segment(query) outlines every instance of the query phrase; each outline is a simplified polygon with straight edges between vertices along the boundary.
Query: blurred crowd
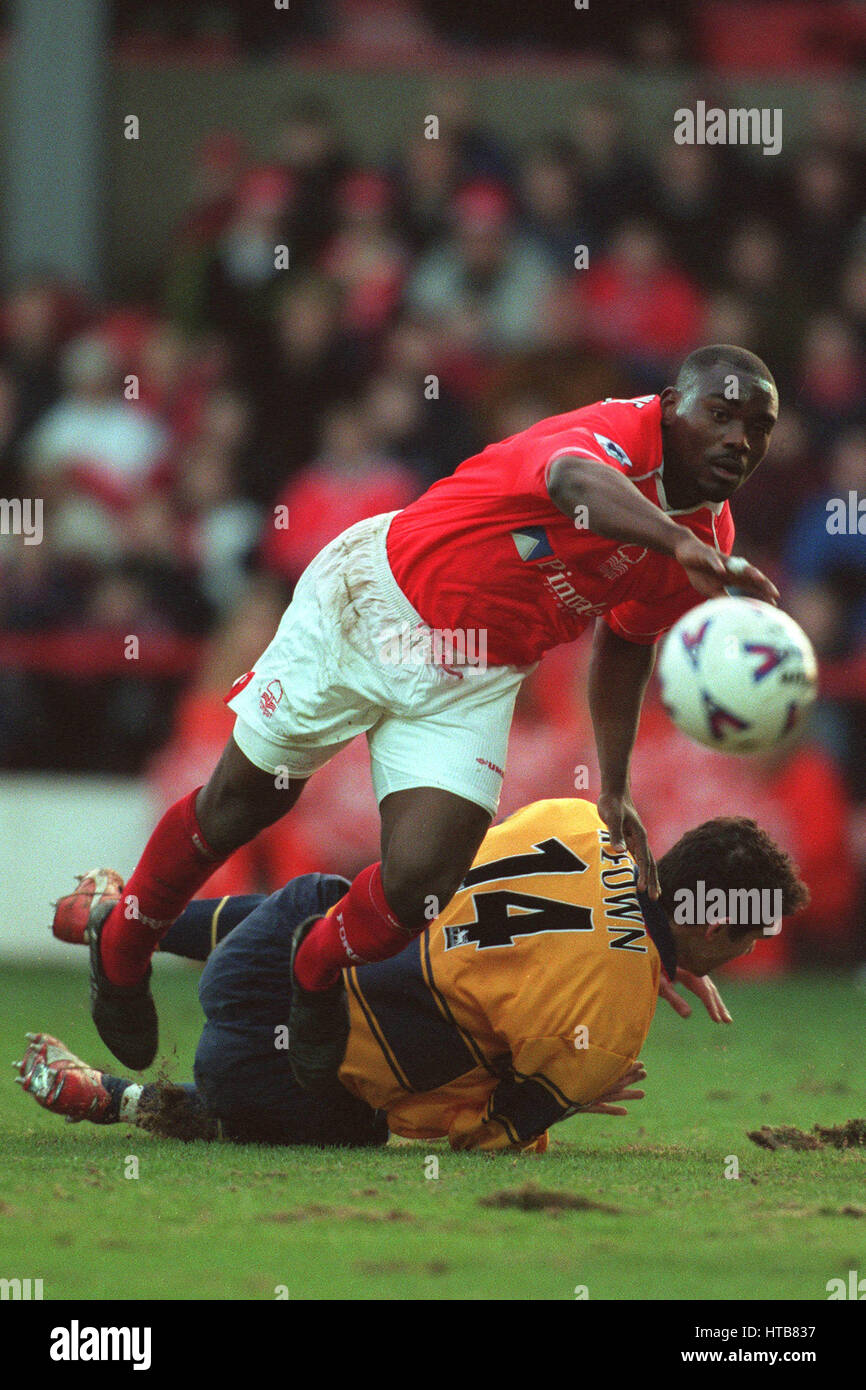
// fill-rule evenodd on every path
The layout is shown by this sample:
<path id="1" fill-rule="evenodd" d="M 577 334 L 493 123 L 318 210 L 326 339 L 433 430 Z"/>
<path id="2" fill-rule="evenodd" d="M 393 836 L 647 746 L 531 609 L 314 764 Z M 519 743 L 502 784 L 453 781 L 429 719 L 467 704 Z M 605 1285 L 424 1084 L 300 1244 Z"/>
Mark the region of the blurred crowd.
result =
<path id="1" fill-rule="evenodd" d="M 106 0 L 114 49 L 134 60 L 176 56 L 180 52 L 206 62 L 290 55 L 302 48 L 338 60 L 389 55 L 424 61 L 434 71 L 439 62 L 483 49 L 486 53 L 519 54 L 522 63 L 536 55 L 597 66 L 625 64 L 643 70 L 700 67 L 716 71 L 841 72 L 861 71 L 866 54 L 866 15 L 861 4 L 845 0 L 652 0 L 611 0 L 607 4 L 578 0 L 563 4 L 525 5 L 513 0 L 369 0 L 273 0 L 273 4 L 252 4 L 245 0 L 133 0 Z"/>
<path id="2" fill-rule="evenodd" d="M 138 772 L 155 757 L 167 796 L 206 776 L 232 723 L 219 697 L 265 646 L 302 569 L 327 540 L 360 517 L 401 507 L 476 450 L 545 416 L 602 398 L 655 392 L 670 383 L 683 356 L 701 342 L 738 342 L 762 355 L 777 375 L 783 409 L 768 458 L 735 502 L 739 549 L 770 573 L 817 647 L 829 677 L 808 743 L 783 760 L 733 764 L 683 744 L 650 706 L 635 767 L 659 850 L 694 816 L 759 804 L 813 871 L 815 933 L 852 952 L 866 842 L 866 538 L 828 532 L 827 500 L 866 492 L 866 142 L 844 99 L 816 102 L 808 136 L 773 159 L 748 157 L 736 148 L 673 145 L 644 156 L 630 134 L 636 115 L 613 98 L 557 113 L 557 128 L 528 144 L 490 130 L 453 86 L 432 90 L 391 157 L 376 168 L 360 162 L 328 107 L 312 94 L 279 111 L 264 159 L 230 131 L 215 131 L 198 152 L 185 215 L 165 253 L 160 282 L 148 304 L 101 304 L 48 273 L 12 286 L 0 301 L 0 496 L 45 499 L 43 543 L 0 537 L 0 649 L 20 654 L 0 667 L 0 764 L 7 767 Z M 320 864 L 349 873 L 368 861 L 376 823 L 361 743 L 305 792 L 291 836 L 267 835 L 224 880 L 235 887 Z M 503 811 L 532 796 L 575 794 L 575 765 L 594 765 L 582 694 L 583 648 L 548 657 L 520 700 Z M 19 656 L 59 630 L 75 635 L 74 669 Z M 658 773 L 685 760 L 701 770 L 685 803 Z M 105 634 L 117 635 L 116 658 L 106 659 Z M 120 639 L 138 637 L 134 656 Z"/>

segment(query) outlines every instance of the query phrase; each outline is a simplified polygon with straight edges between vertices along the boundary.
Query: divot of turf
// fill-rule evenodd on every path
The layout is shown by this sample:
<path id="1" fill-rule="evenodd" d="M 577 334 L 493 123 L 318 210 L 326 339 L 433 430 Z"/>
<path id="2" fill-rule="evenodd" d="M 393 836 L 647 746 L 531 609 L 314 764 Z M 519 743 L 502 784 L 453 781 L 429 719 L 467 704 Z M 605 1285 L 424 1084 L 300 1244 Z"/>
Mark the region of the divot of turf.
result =
<path id="1" fill-rule="evenodd" d="M 811 1133 L 792 1126 L 762 1126 L 759 1130 L 747 1132 L 749 1138 L 758 1146 L 770 1150 L 788 1148 L 799 1151 L 823 1149 L 829 1147 L 844 1149 L 866 1146 L 866 1120 L 855 1118 L 836 1126 L 825 1127 L 815 1124 Z"/>
<path id="2" fill-rule="evenodd" d="M 779 1126 L 773 1127 L 764 1125 L 758 1130 L 748 1132 L 748 1136 L 757 1146 L 770 1150 L 789 1148 L 799 1151 L 820 1149 L 824 1146 L 818 1137 L 792 1126 Z"/>
<path id="3" fill-rule="evenodd" d="M 529 1182 L 518 1188 L 507 1189 L 478 1199 L 481 1206 L 497 1208 L 511 1208 L 524 1211 L 535 1211 L 558 1212 L 564 1210 L 592 1210 L 615 1214 L 620 1212 L 622 1208 L 597 1202 L 589 1198 L 565 1191 L 543 1190 L 533 1183 Z"/>
<path id="4" fill-rule="evenodd" d="M 816 1125 L 815 1131 L 825 1143 L 839 1149 L 843 1149 L 866 1146 L 866 1119 L 857 1118 L 851 1119 L 840 1125 L 826 1128 Z"/>
<path id="5" fill-rule="evenodd" d="M 219 1131 L 218 1122 L 197 1112 L 190 1113 L 188 1097 L 183 1088 L 170 1081 L 164 1074 L 159 1074 L 157 1087 L 139 1104 L 138 1126 L 158 1136 L 186 1142 L 215 1139 Z"/>

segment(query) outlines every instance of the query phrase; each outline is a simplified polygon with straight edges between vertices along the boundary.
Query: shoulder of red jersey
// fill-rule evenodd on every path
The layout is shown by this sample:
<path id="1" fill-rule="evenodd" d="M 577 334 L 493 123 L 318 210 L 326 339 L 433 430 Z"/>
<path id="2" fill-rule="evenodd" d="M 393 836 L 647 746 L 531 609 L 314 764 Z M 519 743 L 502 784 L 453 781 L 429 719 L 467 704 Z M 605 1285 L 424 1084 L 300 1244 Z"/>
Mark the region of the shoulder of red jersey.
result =
<path id="1" fill-rule="evenodd" d="M 570 455 L 593 459 L 613 467 L 628 477 L 636 478 L 645 476 L 659 469 L 662 460 L 661 411 L 659 396 L 645 396 L 629 399 L 609 399 L 560 415 L 543 419 L 525 431 L 503 442 L 506 447 L 517 451 L 519 465 L 514 480 L 517 488 L 546 496 L 548 469 L 557 458 Z"/>
<path id="2" fill-rule="evenodd" d="M 551 441 L 551 458 L 572 452 L 581 456 L 595 457 L 602 462 L 612 462 L 629 475 L 640 476 L 652 471 L 661 463 L 661 410 L 659 396 L 643 396 L 627 399 L 607 399 L 579 409 L 567 415 L 540 422 L 541 432 Z"/>

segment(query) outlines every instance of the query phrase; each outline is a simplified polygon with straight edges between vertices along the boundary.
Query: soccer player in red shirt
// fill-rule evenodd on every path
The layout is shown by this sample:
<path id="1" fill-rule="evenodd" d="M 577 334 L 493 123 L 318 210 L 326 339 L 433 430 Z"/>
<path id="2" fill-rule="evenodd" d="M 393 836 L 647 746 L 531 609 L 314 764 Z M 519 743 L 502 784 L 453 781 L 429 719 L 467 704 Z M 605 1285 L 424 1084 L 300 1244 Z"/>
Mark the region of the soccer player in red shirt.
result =
<path id="1" fill-rule="evenodd" d="M 91 952 L 91 1008 L 100 1036 L 116 1057 L 135 1069 L 149 1065 L 157 1051 L 157 1017 L 149 986 L 151 956 L 159 939 L 221 861 L 293 807 L 310 775 L 360 732 L 366 732 L 381 821 L 381 861 L 366 868 L 328 913 L 300 924 L 295 934 L 289 1052 L 298 1081 L 312 1090 L 333 1085 L 349 1032 L 342 968 L 393 957 L 449 902 L 467 872 L 498 805 L 511 718 L 519 685 L 545 652 L 596 624 L 588 691 L 602 778 L 598 806 L 615 848 L 625 845 L 638 865 L 638 889 L 658 897 L 657 871 L 629 786 L 629 763 L 657 638 L 700 599 L 720 595 L 732 581 L 750 596 L 774 603 L 779 594 L 760 570 L 729 558 L 735 534 L 727 501 L 763 459 L 778 412 L 778 391 L 764 362 L 741 348 L 719 344 L 696 350 L 661 395 L 607 401 L 550 418 L 479 453 L 400 512 L 362 520 L 324 548 L 303 574 L 272 642 L 255 668 L 237 680 L 226 700 L 237 716 L 234 733 L 208 783 L 184 797 L 160 820 L 119 902 L 96 872 L 57 905 L 54 932 L 73 938 L 87 927 Z"/>

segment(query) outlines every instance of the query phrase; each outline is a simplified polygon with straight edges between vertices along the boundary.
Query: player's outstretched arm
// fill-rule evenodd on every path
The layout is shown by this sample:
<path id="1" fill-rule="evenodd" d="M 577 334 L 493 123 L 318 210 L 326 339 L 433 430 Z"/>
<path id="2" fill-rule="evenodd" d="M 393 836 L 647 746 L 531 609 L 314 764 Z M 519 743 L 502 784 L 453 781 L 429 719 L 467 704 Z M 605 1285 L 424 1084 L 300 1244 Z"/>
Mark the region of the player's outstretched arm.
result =
<path id="1" fill-rule="evenodd" d="M 595 535 L 643 546 L 673 557 L 685 531 L 663 511 L 644 497 L 631 481 L 615 468 L 590 459 L 564 455 L 552 461 L 547 478 L 548 494 L 556 508 Z"/>
<path id="2" fill-rule="evenodd" d="M 743 561 L 725 556 L 700 540 L 688 529 L 679 525 L 640 493 L 631 481 L 616 469 L 591 459 L 563 455 L 551 464 L 547 480 L 548 494 L 556 508 L 576 522 L 580 519 L 593 534 L 627 543 L 643 546 L 674 558 L 684 569 L 695 589 L 705 598 L 720 596 L 732 582 L 746 595 L 771 603 L 777 602 L 779 594 L 772 582 L 759 570 Z"/>
<path id="3" fill-rule="evenodd" d="M 611 850 L 626 848 L 638 866 L 638 887 L 656 899 L 659 894 L 657 870 L 644 827 L 632 802 L 629 781 L 629 765 L 637 731 L 644 693 L 655 661 L 655 646 L 628 642 L 617 635 L 601 620 L 596 626 L 588 683 L 588 700 L 594 728 L 601 776 L 601 793 L 598 800 L 598 811 L 611 833 Z"/>

